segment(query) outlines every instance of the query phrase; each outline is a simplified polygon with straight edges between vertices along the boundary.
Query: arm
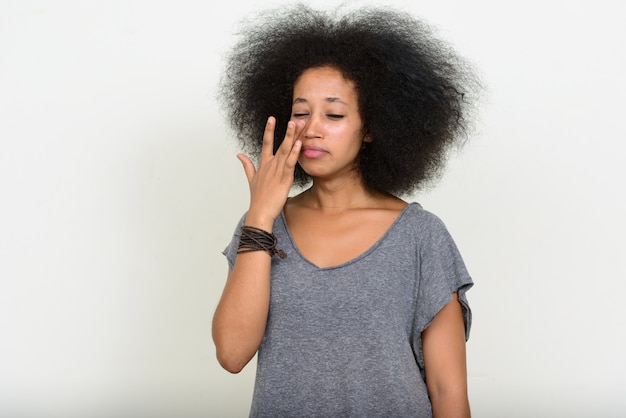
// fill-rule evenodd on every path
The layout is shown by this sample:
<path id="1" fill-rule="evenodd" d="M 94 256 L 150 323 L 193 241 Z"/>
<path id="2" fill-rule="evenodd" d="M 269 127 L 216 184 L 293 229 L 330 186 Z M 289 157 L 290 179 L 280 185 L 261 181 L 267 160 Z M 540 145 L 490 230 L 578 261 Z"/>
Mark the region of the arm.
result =
<path id="1" fill-rule="evenodd" d="M 238 255 L 233 269 L 229 271 L 227 281 L 221 298 L 213 318 L 212 330 L 213 338 L 216 348 L 217 358 L 222 367 L 232 373 L 239 373 L 253 357 L 258 349 L 264 333 L 269 304 L 269 269 L 270 259 L 269 254 L 262 252 L 252 252 Z"/>
<path id="2" fill-rule="evenodd" d="M 453 292 L 453 298 L 435 317 L 431 324 L 422 333 L 422 343 L 427 387 L 433 408 L 433 418 L 470 418 L 470 410 L 467 391 L 467 383 L 465 337 L 465 331 L 462 310 L 457 294 Z"/>
<path id="3" fill-rule="evenodd" d="M 238 373 L 253 357 L 258 349 L 264 334 L 269 306 L 271 256 L 263 250 L 238 255 L 227 279 L 224 290 L 213 317 L 212 334 L 219 363 L 231 373 Z M 257 171 L 250 159 L 244 155 L 237 155 L 243 165 L 250 187 L 250 206 L 244 225 L 253 226 L 271 232 L 275 220 L 285 203 L 294 178 L 294 171 L 301 145 L 297 138 L 302 129 L 302 124 L 289 123 L 285 138 L 275 155 L 273 154 L 274 118 L 269 118 L 265 130 L 259 167 Z"/>

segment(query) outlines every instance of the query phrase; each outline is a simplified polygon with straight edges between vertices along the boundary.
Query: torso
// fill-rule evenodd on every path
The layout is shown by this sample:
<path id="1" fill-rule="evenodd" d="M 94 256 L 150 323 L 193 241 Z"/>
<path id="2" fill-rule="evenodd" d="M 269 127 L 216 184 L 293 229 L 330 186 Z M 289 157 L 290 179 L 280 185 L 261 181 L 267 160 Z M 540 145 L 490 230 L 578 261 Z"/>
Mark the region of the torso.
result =
<path id="1" fill-rule="evenodd" d="M 391 196 L 379 196 L 370 200 L 363 207 L 344 209 L 335 208 L 329 209 L 322 209 L 309 207 L 300 195 L 289 200 L 284 209 L 285 218 L 293 239 L 301 254 L 312 263 L 321 268 L 340 265 L 355 258 L 369 249 L 383 236 L 406 206 L 406 202 Z"/>
<path id="2" fill-rule="evenodd" d="M 408 205 L 393 199 L 383 206 L 379 201 L 368 209 L 338 211 L 332 216 L 318 209 L 300 207 L 295 197 L 272 225 L 280 248 L 287 254 L 286 258 L 272 257 L 270 305 L 264 337 L 258 352 L 256 381 L 250 417 L 282 416 L 303 416 L 432 417 L 424 375 L 421 334 L 437 313 L 450 299 L 450 292 L 456 290 L 465 309 L 464 318 L 466 330 L 470 327 L 471 315 L 464 294 L 472 283 L 456 247 L 443 223 L 416 203 Z M 236 259 L 239 238 L 237 230 L 225 252 L 232 267 Z M 347 249 L 333 240 L 342 239 L 341 232 L 350 236 L 344 241 L 357 246 Z M 286 213 L 298 232 L 292 235 Z M 383 234 L 373 243 L 375 232 Z M 302 254 L 296 244 L 308 251 Z M 238 225 L 244 224 L 245 214 Z"/>

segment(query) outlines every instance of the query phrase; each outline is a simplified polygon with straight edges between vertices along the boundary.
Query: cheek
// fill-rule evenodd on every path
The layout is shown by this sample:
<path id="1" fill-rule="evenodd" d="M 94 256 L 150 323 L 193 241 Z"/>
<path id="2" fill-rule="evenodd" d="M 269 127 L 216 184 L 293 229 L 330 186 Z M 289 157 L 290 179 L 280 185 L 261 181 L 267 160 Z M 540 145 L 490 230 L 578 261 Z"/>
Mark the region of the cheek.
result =
<path id="1" fill-rule="evenodd" d="M 363 134 L 361 130 L 357 130 L 352 132 L 352 142 L 354 147 L 358 149 L 360 149 L 365 141 L 364 140 Z"/>

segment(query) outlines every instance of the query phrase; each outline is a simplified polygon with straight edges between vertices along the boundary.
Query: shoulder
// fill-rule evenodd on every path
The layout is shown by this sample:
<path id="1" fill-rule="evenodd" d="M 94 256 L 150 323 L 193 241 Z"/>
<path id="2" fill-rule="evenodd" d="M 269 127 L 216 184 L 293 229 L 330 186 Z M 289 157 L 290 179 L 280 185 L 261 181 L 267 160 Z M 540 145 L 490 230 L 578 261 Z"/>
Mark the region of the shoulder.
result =
<path id="1" fill-rule="evenodd" d="M 399 220 L 400 224 L 398 230 L 402 231 L 403 237 L 401 238 L 409 242 L 413 242 L 420 248 L 443 248 L 455 245 L 454 240 L 445 222 L 437 214 L 425 209 L 419 203 L 413 202 L 406 207 Z"/>
<path id="2" fill-rule="evenodd" d="M 446 229 L 445 223 L 439 216 L 432 212 L 423 208 L 421 204 L 417 202 L 409 202 L 402 215 L 406 222 L 421 230 L 442 229 Z"/>

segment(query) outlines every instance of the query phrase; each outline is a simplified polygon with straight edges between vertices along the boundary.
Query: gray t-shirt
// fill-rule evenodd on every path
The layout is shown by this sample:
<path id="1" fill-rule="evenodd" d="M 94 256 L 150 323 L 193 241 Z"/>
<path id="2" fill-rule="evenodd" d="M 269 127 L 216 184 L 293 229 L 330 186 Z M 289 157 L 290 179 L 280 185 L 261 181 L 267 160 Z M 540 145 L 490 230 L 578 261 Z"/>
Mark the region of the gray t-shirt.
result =
<path id="1" fill-rule="evenodd" d="M 455 244 L 442 221 L 416 203 L 411 203 L 402 212 L 385 234 L 371 248 L 352 260 L 333 267 L 319 268 L 302 256 L 293 242 L 283 214 L 276 219 L 273 230 L 278 240 L 278 247 L 287 253 L 287 258 L 272 257 L 270 306 L 266 331 L 258 352 L 256 378 L 250 417 L 387 417 L 431 417 L 432 413 L 426 385 L 420 334 L 451 299 L 453 291 L 458 293 L 463 309 L 467 339 L 471 323 L 471 313 L 465 293 L 473 284 Z M 245 214 L 238 225 L 232 240 L 224 252 L 232 268 L 236 256 L 239 229 L 245 218 Z"/>

